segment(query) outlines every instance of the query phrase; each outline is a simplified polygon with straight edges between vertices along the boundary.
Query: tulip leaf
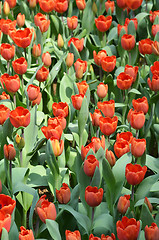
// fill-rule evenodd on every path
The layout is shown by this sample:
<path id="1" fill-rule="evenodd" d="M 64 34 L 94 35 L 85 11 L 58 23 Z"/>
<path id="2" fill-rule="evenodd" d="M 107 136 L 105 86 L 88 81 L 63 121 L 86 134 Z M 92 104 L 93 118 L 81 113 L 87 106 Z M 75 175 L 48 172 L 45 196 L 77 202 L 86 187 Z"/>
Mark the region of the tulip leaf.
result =
<path id="1" fill-rule="evenodd" d="M 77 49 L 73 43 L 74 42 L 71 42 L 70 47 L 70 53 L 73 53 L 74 54 L 74 58 L 75 62 L 78 58 L 81 58 L 79 53 Z"/>
<path id="2" fill-rule="evenodd" d="M 94 220 L 93 225 L 93 231 L 94 235 L 101 235 L 101 233 L 105 234 L 106 235 L 110 233 L 111 232 L 113 232 L 113 217 L 109 214 L 105 214 L 105 213 L 100 215 Z"/>
<path id="3" fill-rule="evenodd" d="M 83 12 L 82 25 L 82 29 L 86 29 L 87 30 L 87 34 L 88 34 L 92 31 L 93 27 L 92 21 L 93 23 L 94 21 L 94 14 L 92 10 L 92 0 L 88 0 L 86 3 L 86 6 Z"/>
<path id="4" fill-rule="evenodd" d="M 95 186 L 99 188 L 100 184 L 100 178 L 101 180 L 100 172 L 98 167 L 96 167 L 94 174 L 92 178 L 91 185 L 93 188 Z"/>
<path id="5" fill-rule="evenodd" d="M 151 213 L 148 207 L 144 202 L 142 206 L 140 218 L 142 222 L 142 225 L 143 229 L 144 229 L 146 225 L 150 226 L 152 222 L 153 223 L 154 222 L 154 218 L 153 218 Z"/>
<path id="6" fill-rule="evenodd" d="M 21 1 L 20 6 L 20 13 L 25 15 L 25 18 L 28 20 L 30 20 L 31 17 L 29 8 L 27 4 L 26 5 L 25 1 Z"/>
<path id="7" fill-rule="evenodd" d="M 110 165 L 106 159 L 104 159 L 103 162 L 103 177 L 109 189 L 113 191 L 114 187 L 115 187 L 116 181 L 113 173 L 111 169 Z"/>
<path id="8" fill-rule="evenodd" d="M 46 225 L 49 232 L 51 236 L 54 240 L 61 240 L 61 236 L 59 230 L 59 226 L 57 222 L 53 220 L 49 219 L 46 219 Z"/>
<path id="9" fill-rule="evenodd" d="M 9 240 L 9 236 L 7 231 L 3 226 L 2 231 L 1 240 Z"/>
<path id="10" fill-rule="evenodd" d="M 16 240 L 17 240 L 19 236 L 19 232 L 15 222 L 13 222 L 13 224 L 11 226 L 9 233 L 9 239 Z"/>
<path id="11" fill-rule="evenodd" d="M 117 31 L 117 27 L 113 27 L 110 31 L 108 35 L 107 40 L 109 42 L 113 40 L 117 40 L 118 38 Z"/>
<path id="12" fill-rule="evenodd" d="M 159 163 L 158 165 L 159 159 L 157 158 L 155 158 L 147 154 L 146 155 L 146 166 L 153 171 L 157 173 L 159 173 Z"/>
<path id="13" fill-rule="evenodd" d="M 68 104 L 71 103 L 71 96 L 75 94 L 74 93 L 73 83 L 72 79 L 67 76 L 67 74 L 65 74 L 61 80 L 60 83 L 60 88 L 59 92 L 60 94 L 60 98 L 62 102 L 67 102 Z"/>
<path id="14" fill-rule="evenodd" d="M 149 13 L 143 12 L 138 14 L 134 17 L 137 18 L 138 22 L 138 24 L 144 19 L 142 18 L 146 18 L 144 17 L 149 16 Z"/>

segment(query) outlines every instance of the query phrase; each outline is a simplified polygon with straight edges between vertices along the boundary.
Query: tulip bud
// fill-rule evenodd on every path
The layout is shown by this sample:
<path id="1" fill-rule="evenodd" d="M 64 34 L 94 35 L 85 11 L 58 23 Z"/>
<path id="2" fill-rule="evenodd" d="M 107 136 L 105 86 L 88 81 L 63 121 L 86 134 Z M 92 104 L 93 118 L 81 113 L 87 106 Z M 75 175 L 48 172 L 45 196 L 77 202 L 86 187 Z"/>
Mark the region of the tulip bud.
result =
<path id="1" fill-rule="evenodd" d="M 110 150 L 106 149 L 106 151 L 105 156 L 111 167 L 113 167 L 115 165 L 116 161 L 114 153 Z"/>
<path id="2" fill-rule="evenodd" d="M 63 151 L 64 147 L 64 142 L 62 139 L 59 143 L 59 140 L 53 137 L 50 138 L 50 139 L 52 146 L 52 147 L 54 154 L 56 157 L 61 155 Z"/>
<path id="3" fill-rule="evenodd" d="M 97 94 L 99 98 L 103 98 L 106 97 L 108 90 L 108 85 L 103 83 L 100 83 L 97 87 Z"/>
<path id="4" fill-rule="evenodd" d="M 20 12 L 17 16 L 17 24 L 19 27 L 23 27 L 25 23 L 25 17 L 24 13 L 23 16 Z"/>
<path id="5" fill-rule="evenodd" d="M 2 191 L 2 183 L 0 179 L 0 194 Z"/>
<path id="6" fill-rule="evenodd" d="M 8 16 L 10 12 L 10 8 L 8 2 L 6 1 L 4 2 L 3 11 L 6 16 Z"/>
<path id="7" fill-rule="evenodd" d="M 96 16 L 97 10 L 98 12 L 97 6 L 95 2 L 93 2 L 92 9 L 93 12 Z"/>
<path id="8" fill-rule="evenodd" d="M 4 146 L 4 155 L 6 159 L 11 161 L 12 159 L 13 161 L 16 155 L 16 151 L 13 145 L 11 144 L 7 145 L 6 143 Z"/>
<path id="9" fill-rule="evenodd" d="M 159 56 L 159 42 L 155 41 L 154 41 L 152 45 L 152 53 L 153 53 L 158 56 Z"/>
<path id="10" fill-rule="evenodd" d="M 150 202 L 147 197 L 145 197 L 144 202 L 148 207 L 150 211 L 151 213 L 153 209 L 151 202 L 150 204 Z"/>
<path id="11" fill-rule="evenodd" d="M 42 61 L 46 67 L 49 67 L 51 64 L 51 56 L 49 52 L 45 52 L 47 53 L 43 53 L 42 56 Z"/>
<path id="12" fill-rule="evenodd" d="M 130 200 L 130 195 L 124 195 L 123 197 L 122 195 L 119 199 L 117 207 L 118 211 L 122 214 L 125 214 L 128 208 L 129 206 L 130 208 L 130 202 L 129 198 Z"/>
<path id="13" fill-rule="evenodd" d="M 67 57 L 66 58 L 66 64 L 69 69 L 73 64 L 74 60 L 74 54 L 72 53 L 68 53 Z"/>
<path id="14" fill-rule="evenodd" d="M 61 48 L 64 46 L 64 41 L 61 35 L 62 34 L 58 34 L 58 38 L 57 43 L 58 47 Z"/>
<path id="15" fill-rule="evenodd" d="M 61 188 L 59 189 L 61 190 L 57 190 L 56 188 L 56 195 L 58 202 L 62 204 L 66 204 L 70 201 L 71 193 L 70 189 L 66 183 L 63 183 Z"/>
<path id="16" fill-rule="evenodd" d="M 29 7 L 31 8 L 35 8 L 36 6 L 36 0 L 29 0 Z"/>
<path id="17" fill-rule="evenodd" d="M 34 44 L 33 47 L 32 52 L 33 56 L 37 58 L 38 57 L 41 55 L 41 46 L 39 43 L 38 45 Z"/>
<path id="18" fill-rule="evenodd" d="M 83 67 L 79 67 L 76 71 L 76 78 L 81 79 L 83 76 Z"/>
<path id="19" fill-rule="evenodd" d="M 20 136 L 17 134 L 15 140 L 17 144 L 17 146 L 19 149 L 20 151 L 23 147 L 24 149 L 25 143 L 24 138 Z"/>

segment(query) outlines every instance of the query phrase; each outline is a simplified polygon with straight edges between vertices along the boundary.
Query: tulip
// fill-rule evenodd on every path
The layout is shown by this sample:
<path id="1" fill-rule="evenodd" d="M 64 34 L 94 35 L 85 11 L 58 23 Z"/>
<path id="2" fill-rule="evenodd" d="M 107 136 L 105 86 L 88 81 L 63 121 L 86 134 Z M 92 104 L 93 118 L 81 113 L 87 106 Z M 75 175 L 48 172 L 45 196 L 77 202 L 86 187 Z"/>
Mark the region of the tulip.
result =
<path id="1" fill-rule="evenodd" d="M 83 166 L 85 174 L 90 177 L 93 177 L 96 167 L 100 168 L 99 167 L 99 162 L 94 155 L 89 155 L 85 161 L 84 162 L 84 166 Z"/>
<path id="2" fill-rule="evenodd" d="M 5 121 L 6 121 L 10 114 L 10 109 L 4 105 L 2 104 L 0 104 L 0 125 L 3 125 Z"/>
<path id="3" fill-rule="evenodd" d="M 159 30 L 159 24 L 155 24 L 157 25 L 152 25 L 152 34 L 155 38 L 155 36 Z"/>
<path id="4" fill-rule="evenodd" d="M 7 1 L 5 1 L 3 7 L 3 11 L 6 16 L 8 16 L 10 12 L 10 7 Z"/>
<path id="5" fill-rule="evenodd" d="M 72 95 L 71 98 L 73 107 L 77 110 L 80 110 L 81 108 L 84 96 L 83 94 L 78 94 L 76 95 Z"/>
<path id="6" fill-rule="evenodd" d="M 130 123 L 133 128 L 137 130 L 142 128 L 145 122 L 145 116 L 143 111 L 136 112 L 138 111 L 134 110 L 134 112 L 133 110 L 130 116 Z"/>
<path id="7" fill-rule="evenodd" d="M 106 149 L 105 156 L 105 157 L 109 163 L 112 168 L 114 165 L 115 165 L 116 161 L 114 154 L 111 150 Z"/>
<path id="8" fill-rule="evenodd" d="M 64 141 L 62 140 L 61 139 L 59 143 L 59 140 L 52 136 L 51 138 L 50 136 L 50 142 L 51 140 L 52 147 L 55 157 L 60 156 L 62 154 L 64 147 Z"/>
<path id="9" fill-rule="evenodd" d="M 89 86 L 86 82 L 87 81 L 83 81 L 75 84 L 77 85 L 79 92 L 79 94 L 81 94 L 85 95 L 87 90 Z"/>
<path id="10" fill-rule="evenodd" d="M 152 45 L 152 53 L 153 53 L 158 56 L 159 56 L 159 42 L 155 41 L 154 41 Z"/>
<path id="11" fill-rule="evenodd" d="M 11 215 L 16 205 L 16 201 L 12 199 L 9 195 L 1 194 L 0 195 L 0 206 L 1 206 L 0 210 L 0 214 L 7 214 Z M 1 223 L 0 225 L 1 227 Z"/>
<path id="12" fill-rule="evenodd" d="M 61 190 L 57 190 L 56 188 L 56 195 L 58 202 L 62 204 L 66 204 L 70 201 L 71 193 L 70 189 L 66 183 L 63 183 L 61 188 L 59 189 Z"/>
<path id="13" fill-rule="evenodd" d="M 133 81 L 133 77 L 132 77 L 124 72 L 120 73 L 117 77 L 117 87 L 122 90 L 129 89 L 131 86 Z"/>
<path id="14" fill-rule="evenodd" d="M 81 157 L 83 161 L 85 161 L 83 160 L 87 157 L 86 156 L 90 150 L 91 148 L 95 154 L 95 146 L 94 142 L 92 142 L 90 143 L 86 146 L 84 147 L 82 144 L 81 151 Z"/>
<path id="15" fill-rule="evenodd" d="M 154 63 L 150 68 L 153 75 L 157 74 L 158 76 L 159 74 L 159 61 L 155 61 Z"/>
<path id="16" fill-rule="evenodd" d="M 5 20 L 6 19 L 2 19 L 1 30 L 4 34 L 9 35 L 10 29 L 15 29 L 16 24 L 16 20 L 13 21 L 9 19 Z"/>
<path id="17" fill-rule="evenodd" d="M 128 31 L 128 27 L 127 24 L 122 25 L 118 24 L 117 27 L 118 32 L 118 36 L 120 36 L 120 33 L 122 29 L 124 29 L 127 35 Z"/>
<path id="18" fill-rule="evenodd" d="M 77 16 L 73 16 L 71 17 L 67 17 L 67 25 L 70 30 L 73 30 L 77 28 L 78 24 L 78 20 Z"/>
<path id="19" fill-rule="evenodd" d="M 141 166 L 137 164 L 134 165 L 130 163 L 126 165 L 125 171 L 125 175 L 128 183 L 132 185 L 137 185 L 142 182 L 146 173 L 147 169 L 147 167 L 145 166 L 141 167 Z"/>
<path id="20" fill-rule="evenodd" d="M 125 21 L 125 25 L 126 23 L 127 27 L 131 20 L 132 21 L 133 21 L 135 28 L 137 31 L 138 23 L 138 22 L 137 18 L 133 18 L 133 19 L 126 18 Z"/>
<path id="21" fill-rule="evenodd" d="M 1 95 L 0 96 L 0 100 L 10 99 L 10 96 L 3 91 Z"/>
<path id="22" fill-rule="evenodd" d="M 41 205 L 43 201 L 46 201 L 45 197 L 46 199 L 46 195 L 42 195 L 39 199 L 37 203 L 36 204 L 35 209 L 35 213 L 38 214 L 37 211 L 37 207 L 41 208 Z"/>
<path id="23" fill-rule="evenodd" d="M 147 54 L 152 54 L 152 47 L 153 41 L 150 39 L 142 39 L 144 40 L 140 40 L 139 43 L 139 52 L 144 55 Z"/>
<path id="24" fill-rule="evenodd" d="M 25 23 L 25 15 L 20 13 L 17 15 L 17 24 L 19 27 L 23 27 Z"/>
<path id="25" fill-rule="evenodd" d="M 130 202 L 129 198 L 130 200 L 130 195 L 123 195 L 125 196 L 121 196 L 119 199 L 117 206 L 118 211 L 123 215 L 125 214 L 127 210 L 130 206 Z"/>
<path id="26" fill-rule="evenodd" d="M 61 114 L 57 117 L 51 118 L 48 119 L 48 125 L 56 124 L 56 125 L 60 124 L 63 130 L 65 129 L 66 125 L 66 121 L 65 117 Z"/>
<path id="27" fill-rule="evenodd" d="M 27 69 L 27 62 L 25 58 L 24 57 L 20 57 L 22 58 L 19 58 L 14 61 L 12 61 L 12 65 L 14 70 L 17 74 L 22 75 L 26 73 Z"/>
<path id="28" fill-rule="evenodd" d="M 8 75 L 10 74 L 4 73 L 6 74 L 1 75 L 0 79 L 3 89 L 4 87 L 4 83 L 5 85 L 5 86 L 8 92 L 16 94 L 15 93 L 19 90 L 20 86 L 20 79 L 18 75 L 17 74 L 13 76 Z"/>
<path id="29" fill-rule="evenodd" d="M 56 218 L 56 209 L 54 203 L 47 201 L 49 200 L 44 200 L 41 204 L 41 206 L 39 207 L 37 207 L 37 212 L 42 222 L 46 223 L 46 219 L 48 219 L 55 220 Z"/>
<path id="30" fill-rule="evenodd" d="M 103 134 L 109 136 L 116 131 L 118 121 L 118 117 L 116 116 L 112 117 L 114 118 L 107 117 L 103 118 L 105 117 L 100 117 L 99 122 L 100 129 Z"/>
<path id="31" fill-rule="evenodd" d="M 121 44 L 122 48 L 128 51 L 132 50 L 135 46 L 135 39 L 134 35 L 126 34 L 124 34 L 121 38 Z"/>
<path id="32" fill-rule="evenodd" d="M 148 111 L 148 109 L 149 107 L 147 98 L 144 96 L 144 97 L 136 99 L 137 100 L 133 99 L 132 102 L 132 104 L 134 108 L 134 110 L 139 111 L 143 111 L 145 115 Z"/>
<path id="33" fill-rule="evenodd" d="M 157 92 L 159 89 L 159 76 L 156 74 L 155 73 L 152 77 L 152 82 L 149 77 L 147 80 L 147 84 L 148 83 L 150 89 L 153 91 Z"/>
<path id="34" fill-rule="evenodd" d="M 6 0 L 4 1 L 8 2 L 9 6 L 11 9 L 15 7 L 16 5 L 16 0 Z"/>
<path id="35" fill-rule="evenodd" d="M 7 145 L 6 143 L 3 148 L 4 150 L 4 155 L 6 159 L 11 161 L 12 159 L 13 161 L 16 155 L 16 151 L 13 145 L 11 144 Z"/>
<path id="36" fill-rule="evenodd" d="M 37 0 L 28 0 L 29 2 L 29 7 L 31 8 L 35 8 L 37 4 Z"/>
<path id="37" fill-rule="evenodd" d="M 76 4 L 78 9 L 80 10 L 84 10 L 86 6 L 86 4 L 85 0 L 76 0 Z"/>
<path id="38" fill-rule="evenodd" d="M 56 3 L 54 9 L 55 11 L 62 14 L 63 13 L 66 11 L 67 11 L 68 7 L 68 0 L 56 0 Z"/>
<path id="39" fill-rule="evenodd" d="M 102 201 L 103 195 L 103 190 L 102 188 L 98 189 L 97 187 L 88 186 L 87 188 L 86 186 L 85 193 L 85 200 L 89 206 L 94 207 L 98 206 Z"/>
<path id="40" fill-rule="evenodd" d="M 27 89 L 27 92 L 29 100 L 31 101 L 35 100 L 38 96 L 40 92 L 40 87 L 36 86 L 32 84 L 30 84 Z"/>
<path id="41" fill-rule="evenodd" d="M 116 56 L 106 56 L 106 57 L 102 59 L 101 64 L 103 70 L 107 72 L 112 72 L 114 69 L 116 65 Z"/>
<path id="42" fill-rule="evenodd" d="M 65 118 L 68 116 L 69 108 L 68 109 L 68 105 L 65 101 L 65 104 L 64 102 L 60 102 L 58 103 L 54 102 L 52 105 L 53 113 L 55 117 L 56 115 L 56 117 L 62 114 Z"/>
<path id="43" fill-rule="evenodd" d="M 39 105 L 41 101 L 42 96 L 41 92 L 39 92 L 38 97 L 34 100 L 32 102 L 32 106 L 37 105 L 35 104 Z"/>
<path id="44" fill-rule="evenodd" d="M 56 139 L 60 140 L 61 136 L 63 131 L 61 125 L 59 124 L 53 124 L 49 125 L 47 127 L 45 126 L 42 127 L 41 130 L 47 139 L 51 138 L 52 137 L 56 138 Z"/>
<path id="45" fill-rule="evenodd" d="M 98 102 L 97 105 L 98 109 L 100 109 L 104 115 L 106 117 L 110 117 L 111 119 L 114 115 L 115 111 L 115 101 L 113 100 L 109 100 L 111 101 Z"/>
<path id="46" fill-rule="evenodd" d="M 74 64 L 75 70 L 77 73 L 78 69 L 82 69 L 82 72 L 85 73 L 87 68 L 87 61 L 82 61 L 81 59 L 77 59 L 75 63 Z"/>
<path id="47" fill-rule="evenodd" d="M 33 46 L 32 53 L 34 57 L 39 57 L 41 54 L 41 45 L 40 44 L 36 45 L 34 44 Z"/>
<path id="48" fill-rule="evenodd" d="M 124 140 L 120 140 L 120 141 L 115 142 L 114 147 L 114 151 L 117 157 L 119 158 L 124 155 L 124 154 L 129 152 L 130 150 L 129 144 L 128 141 Z"/>
<path id="49" fill-rule="evenodd" d="M 117 133 L 116 141 L 124 141 L 122 140 L 127 141 L 128 141 L 129 145 L 130 144 L 133 138 L 133 134 L 130 132 L 122 132 L 120 133 L 121 134 Z"/>
<path id="50" fill-rule="evenodd" d="M 146 225 L 145 230 L 145 239 L 148 240 L 155 240 L 159 239 L 159 229 L 156 223 L 153 222 L 149 228 L 148 225 Z"/>
<path id="51" fill-rule="evenodd" d="M 100 117 L 102 117 L 101 111 L 99 109 L 95 109 L 94 113 L 92 114 L 91 112 L 92 125 L 98 127 L 99 125 L 99 121 Z"/>
<path id="52" fill-rule="evenodd" d="M 17 30 L 12 31 L 10 35 L 12 39 L 15 43 L 18 46 L 24 48 L 28 47 L 30 44 L 32 39 L 32 35 L 33 33 L 32 29 L 28 28 L 23 29 L 25 30 L 19 30 L 15 31 Z"/>
<path id="53" fill-rule="evenodd" d="M 153 208 L 151 203 L 150 202 L 147 197 L 145 197 L 144 202 L 148 207 L 151 213 L 152 213 Z"/>
<path id="54" fill-rule="evenodd" d="M 81 240 L 81 236 L 79 231 L 77 230 L 73 232 L 72 232 L 68 230 L 65 231 L 66 240 Z"/>
<path id="55" fill-rule="evenodd" d="M 15 53 L 15 46 L 13 45 L 11 45 L 7 43 L 2 43 L 0 48 L 0 52 L 3 58 L 8 61 L 12 59 L 14 57 Z"/>
<path id="56" fill-rule="evenodd" d="M 15 127 L 18 128 L 21 126 L 26 127 L 30 124 L 30 114 L 29 110 L 24 108 L 20 106 L 18 106 L 14 111 L 13 109 L 10 113 L 10 116 L 9 116 L 11 124 Z"/>
<path id="57" fill-rule="evenodd" d="M 0 238 L 2 234 L 2 229 L 5 228 L 7 232 L 9 232 L 11 224 L 11 215 L 10 214 L 6 214 L 2 212 L 0 212 Z"/>
<path id="58" fill-rule="evenodd" d="M 116 240 L 116 238 L 114 234 L 112 232 L 110 237 L 109 235 L 105 236 L 103 233 L 101 236 L 101 240 Z"/>
<path id="59" fill-rule="evenodd" d="M 59 48 L 62 48 L 64 46 L 64 42 L 62 37 L 61 34 L 58 34 L 57 44 Z"/>
<path id="60" fill-rule="evenodd" d="M 133 138 L 133 139 L 131 143 L 131 151 L 132 155 L 134 155 L 137 159 L 137 157 L 141 157 L 144 153 L 146 149 L 146 140 L 144 139 L 139 139 Z"/>
<path id="61" fill-rule="evenodd" d="M 81 39 L 81 40 L 77 38 L 71 38 L 68 42 L 68 47 L 70 47 L 71 43 L 73 43 L 75 47 L 76 47 L 79 52 L 81 52 L 83 50 L 84 44 L 84 38 Z"/>
<path id="62" fill-rule="evenodd" d="M 112 21 L 112 16 L 108 16 L 106 17 L 102 15 L 101 15 L 96 19 L 95 20 L 95 24 L 97 28 L 100 32 L 105 32 L 110 28 Z"/>
<path id="63" fill-rule="evenodd" d="M 35 239 L 33 233 L 33 231 L 31 230 L 24 229 L 26 228 L 23 226 L 20 227 L 19 240 L 34 240 Z"/>
<path id="64" fill-rule="evenodd" d="M 159 10 L 155 11 L 151 12 L 153 11 L 148 12 L 150 13 L 150 16 L 149 17 L 151 22 L 153 23 L 154 22 L 156 17 L 158 16 L 159 18 Z"/>
<path id="65" fill-rule="evenodd" d="M 50 25 L 50 20 L 47 20 L 46 16 L 44 14 L 40 13 L 39 13 L 35 15 L 34 18 L 35 25 L 39 27 L 41 32 L 42 32 L 42 33 L 47 31 Z"/>
<path id="66" fill-rule="evenodd" d="M 45 12 L 48 13 L 52 11 L 53 9 L 54 11 L 55 5 L 56 2 L 52 0 L 39 0 L 39 4 L 41 9 Z"/>
<path id="67" fill-rule="evenodd" d="M 43 82 L 46 81 L 49 74 L 49 69 L 47 69 L 47 68 L 43 66 L 42 68 L 37 71 L 36 78 L 39 82 Z"/>
<path id="68" fill-rule="evenodd" d="M 51 56 L 49 52 L 45 52 L 47 53 L 43 53 L 42 56 L 42 61 L 46 67 L 49 67 L 51 64 Z"/>
<path id="69" fill-rule="evenodd" d="M 125 9 L 127 7 L 126 0 L 117 0 L 117 5 L 121 8 Z"/>
<path id="70" fill-rule="evenodd" d="M 138 9 L 141 5 L 143 0 L 126 0 L 127 7 L 132 10 L 134 10 Z"/>
<path id="71" fill-rule="evenodd" d="M 124 216 L 121 221 L 117 221 L 116 226 L 117 232 L 117 236 L 119 240 L 126 240 L 130 239 L 137 240 L 139 234 L 140 228 L 140 221 L 136 221 L 136 219 L 132 218 L 130 218 L 130 219 L 125 216 Z"/>
<path id="72" fill-rule="evenodd" d="M 68 53 L 67 57 L 66 58 L 66 64 L 69 69 L 73 64 L 74 60 L 74 54 L 72 53 Z"/>
<path id="73" fill-rule="evenodd" d="M 136 80 L 136 79 L 138 72 L 138 66 L 133 67 L 133 66 L 127 64 L 125 67 L 124 72 L 130 76 L 133 77 L 133 84 Z"/>
<path id="74" fill-rule="evenodd" d="M 97 87 L 97 94 L 99 98 L 105 98 L 107 94 L 108 90 L 108 85 L 103 83 L 100 83 Z"/>
<path id="75" fill-rule="evenodd" d="M 114 1 L 107 0 L 105 3 L 105 7 L 107 14 L 110 7 L 111 10 L 111 13 L 115 12 L 114 11 L 115 6 Z"/>
<path id="76" fill-rule="evenodd" d="M 103 147 L 101 148 L 105 149 L 105 138 L 103 134 L 100 141 L 100 138 L 96 137 L 92 137 L 91 142 L 93 142 L 95 146 L 95 151 L 96 153 L 99 149 L 99 148 Z"/>
<path id="77" fill-rule="evenodd" d="M 103 59 L 107 56 L 107 52 L 104 50 L 99 51 L 98 53 L 98 55 L 94 49 L 93 53 L 94 61 L 98 66 L 101 66 L 101 63 Z"/>
<path id="78" fill-rule="evenodd" d="M 89 235 L 89 240 L 102 240 L 98 237 L 96 237 L 92 234 Z"/>

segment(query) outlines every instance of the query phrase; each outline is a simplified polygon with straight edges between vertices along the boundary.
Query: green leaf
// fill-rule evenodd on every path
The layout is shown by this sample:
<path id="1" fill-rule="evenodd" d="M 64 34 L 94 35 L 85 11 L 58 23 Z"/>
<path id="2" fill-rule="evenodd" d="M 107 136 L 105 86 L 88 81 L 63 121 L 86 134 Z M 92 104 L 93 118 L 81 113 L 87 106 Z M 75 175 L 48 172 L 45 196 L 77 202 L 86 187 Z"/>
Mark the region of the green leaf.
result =
<path id="1" fill-rule="evenodd" d="M 60 98 L 62 102 L 67 102 L 68 104 L 71 103 L 71 96 L 74 95 L 74 91 L 73 84 L 74 80 L 73 82 L 72 79 L 67 76 L 67 74 L 64 74 L 64 75 L 60 82 L 60 88 L 59 92 L 60 94 Z"/>
<path id="2" fill-rule="evenodd" d="M 113 192 L 114 186 L 115 188 L 116 181 L 113 173 L 111 169 L 110 165 L 107 160 L 103 160 L 103 177 L 109 189 L 111 189 Z"/>
<path id="3" fill-rule="evenodd" d="M 94 14 L 92 10 L 92 0 L 88 0 L 86 4 L 86 6 L 83 12 L 82 25 L 82 29 L 86 29 L 87 30 L 87 34 L 88 34 L 92 31 L 94 23 Z"/>
<path id="4" fill-rule="evenodd" d="M 75 61 L 79 58 L 81 58 L 79 53 L 77 49 L 73 43 L 71 41 L 70 48 L 70 52 L 74 54 L 74 61 Z"/>
<path id="5" fill-rule="evenodd" d="M 13 225 L 12 223 L 11 228 L 9 232 L 9 239 L 16 240 L 17 240 L 19 236 L 19 232 L 15 222 L 13 222 Z"/>
<path id="6" fill-rule="evenodd" d="M 142 94 L 137 90 L 138 89 L 133 88 L 127 93 L 129 94 L 130 93 L 134 93 L 140 95 Z"/>
<path id="7" fill-rule="evenodd" d="M 46 172 L 45 168 L 41 165 L 36 165 L 36 166 L 31 168 L 27 179 L 27 184 L 31 187 L 47 186 L 48 186 L 46 174 Z"/>
<path id="8" fill-rule="evenodd" d="M 137 18 L 138 22 L 139 25 L 140 21 L 142 21 L 144 17 L 145 18 L 147 16 L 149 16 L 149 13 L 143 12 L 138 14 L 134 17 Z"/>
<path id="9" fill-rule="evenodd" d="M 142 222 L 142 224 L 143 230 L 147 224 L 149 227 L 153 221 L 154 223 L 154 218 L 152 216 L 151 212 L 149 210 L 148 206 L 144 203 L 142 206 L 140 218 Z"/>
<path id="10" fill-rule="evenodd" d="M 157 198 L 150 197 L 152 198 L 150 198 L 149 196 L 148 201 L 149 199 L 150 203 L 154 204 L 152 203 L 156 204 L 159 204 L 159 199 Z M 145 198 L 144 199 L 140 199 L 140 200 L 136 202 L 134 207 L 140 206 L 143 205 Z"/>
<path id="11" fill-rule="evenodd" d="M 2 231 L 1 240 L 9 240 L 9 236 L 7 231 L 3 226 Z"/>
<path id="12" fill-rule="evenodd" d="M 152 170 L 153 171 L 159 173 L 159 165 L 158 162 L 159 164 L 159 159 L 157 158 L 155 158 L 147 154 L 146 155 L 146 166 Z"/>
<path id="13" fill-rule="evenodd" d="M 153 184 L 150 190 L 150 192 L 158 192 L 159 190 L 159 182 L 157 182 Z"/>
<path id="14" fill-rule="evenodd" d="M 111 232 L 113 232 L 113 217 L 109 214 L 104 214 L 106 213 L 99 215 L 100 216 L 96 218 L 93 223 L 93 231 L 94 235 L 101 235 L 101 233 L 106 235 L 110 233 Z"/>
<path id="15" fill-rule="evenodd" d="M 31 14 L 30 16 L 30 11 L 28 5 L 24 2 L 26 1 L 21 1 L 20 6 L 20 10 L 21 14 L 24 14 L 26 19 L 30 20 Z"/>
<path id="16" fill-rule="evenodd" d="M 96 167 L 94 174 L 92 178 L 91 185 L 93 188 L 95 186 L 99 188 L 100 184 L 100 178 L 101 180 L 100 172 L 98 167 Z"/>
<path id="17" fill-rule="evenodd" d="M 83 133 L 83 132 L 85 128 L 88 117 L 89 111 L 86 97 L 84 97 L 82 103 L 81 109 L 79 111 L 78 120 L 78 124 L 79 134 L 81 138 Z"/>
<path id="18" fill-rule="evenodd" d="M 46 220 L 46 225 L 49 232 L 51 236 L 54 240 L 61 240 L 61 236 L 59 230 L 59 226 L 57 222 L 53 220 L 47 219 Z"/>
<path id="19" fill-rule="evenodd" d="M 112 40 L 114 40 L 118 38 L 117 27 L 113 27 L 110 31 L 107 38 L 108 43 Z"/>

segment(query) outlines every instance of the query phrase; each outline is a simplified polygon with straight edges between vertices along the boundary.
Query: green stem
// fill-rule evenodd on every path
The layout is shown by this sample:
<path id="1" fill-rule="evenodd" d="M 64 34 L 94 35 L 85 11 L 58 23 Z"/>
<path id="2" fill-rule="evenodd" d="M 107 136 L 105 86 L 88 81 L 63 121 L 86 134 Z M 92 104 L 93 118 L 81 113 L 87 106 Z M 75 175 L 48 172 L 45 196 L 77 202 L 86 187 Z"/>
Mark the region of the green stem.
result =
<path id="1" fill-rule="evenodd" d="M 132 191 L 131 198 L 133 202 L 134 200 L 134 185 L 132 185 Z"/>

